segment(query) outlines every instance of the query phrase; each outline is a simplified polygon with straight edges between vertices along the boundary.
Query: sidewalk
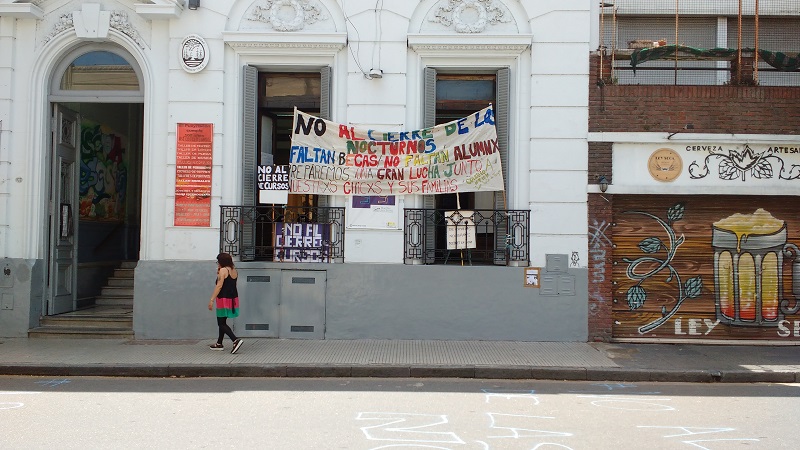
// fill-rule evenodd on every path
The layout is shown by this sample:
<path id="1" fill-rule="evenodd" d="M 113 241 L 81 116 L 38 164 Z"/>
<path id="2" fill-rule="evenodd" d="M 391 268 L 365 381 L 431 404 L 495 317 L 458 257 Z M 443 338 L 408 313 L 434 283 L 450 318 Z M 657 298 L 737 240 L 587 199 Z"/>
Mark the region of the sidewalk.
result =
<path id="1" fill-rule="evenodd" d="M 247 339 L 236 356 L 229 353 L 231 342 L 225 341 L 226 351 L 212 351 L 208 347 L 212 340 L 166 341 L 89 339 L 0 338 L 0 375 L 182 377 L 446 377 L 473 378 L 587 380 L 594 381 L 757 382 L 800 382 L 800 346 L 734 346 L 687 344 L 621 344 L 558 342 L 453 341 L 319 340 Z"/>

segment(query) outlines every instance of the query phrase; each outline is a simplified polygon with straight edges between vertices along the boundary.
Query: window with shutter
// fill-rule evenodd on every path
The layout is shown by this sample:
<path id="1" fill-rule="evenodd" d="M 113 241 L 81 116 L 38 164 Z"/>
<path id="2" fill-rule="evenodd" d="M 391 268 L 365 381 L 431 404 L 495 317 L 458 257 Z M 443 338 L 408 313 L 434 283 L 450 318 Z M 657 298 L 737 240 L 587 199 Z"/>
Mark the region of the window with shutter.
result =
<path id="1" fill-rule="evenodd" d="M 331 67 L 325 67 L 317 72 L 273 72 L 261 71 L 251 66 L 244 66 L 242 164 L 243 168 L 242 206 L 253 206 L 257 204 L 257 195 L 255 183 L 255 175 L 258 165 L 289 164 L 294 108 L 325 118 L 330 118 L 330 97 Z M 242 231 L 241 238 L 242 260 L 271 260 L 274 256 L 272 252 L 273 228 L 256 225 L 256 218 L 241 217 Z M 304 194 L 289 194 L 287 207 L 308 208 L 328 205 L 326 196 Z M 266 253 L 255 249 L 269 249 Z M 270 218 L 271 223 L 281 218 Z"/>
<path id="2" fill-rule="evenodd" d="M 506 186 L 508 186 L 508 156 L 509 68 L 481 73 L 449 73 L 426 67 L 424 73 L 423 125 L 427 127 L 449 122 L 468 116 L 484 108 L 489 104 L 494 104 L 499 145 Z M 471 193 L 426 195 L 423 200 L 423 208 L 431 210 L 436 209 L 439 213 L 458 209 L 467 210 L 484 210 L 486 215 L 490 215 L 492 210 L 503 210 L 507 208 L 504 192 L 477 192 Z M 434 221 L 426 221 L 425 238 L 425 264 L 455 261 L 445 252 L 447 227 L 433 226 Z M 479 247 L 502 249 L 505 244 L 505 233 L 498 233 L 491 227 L 486 227 L 477 237 Z M 478 252 L 472 257 L 470 263 L 505 264 L 505 256 L 497 252 L 488 251 L 483 253 Z"/>

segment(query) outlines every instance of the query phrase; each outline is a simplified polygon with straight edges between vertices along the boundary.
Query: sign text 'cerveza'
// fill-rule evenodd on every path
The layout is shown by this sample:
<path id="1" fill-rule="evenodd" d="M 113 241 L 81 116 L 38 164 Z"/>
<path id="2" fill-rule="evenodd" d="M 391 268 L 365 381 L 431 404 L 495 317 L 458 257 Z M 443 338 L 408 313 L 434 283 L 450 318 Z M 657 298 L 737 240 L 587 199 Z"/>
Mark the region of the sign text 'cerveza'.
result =
<path id="1" fill-rule="evenodd" d="M 465 118 L 421 130 L 385 132 L 335 123 L 295 110 L 290 162 L 290 192 L 304 194 L 351 195 L 377 195 L 433 194 L 505 190 L 493 110 L 490 106 Z"/>

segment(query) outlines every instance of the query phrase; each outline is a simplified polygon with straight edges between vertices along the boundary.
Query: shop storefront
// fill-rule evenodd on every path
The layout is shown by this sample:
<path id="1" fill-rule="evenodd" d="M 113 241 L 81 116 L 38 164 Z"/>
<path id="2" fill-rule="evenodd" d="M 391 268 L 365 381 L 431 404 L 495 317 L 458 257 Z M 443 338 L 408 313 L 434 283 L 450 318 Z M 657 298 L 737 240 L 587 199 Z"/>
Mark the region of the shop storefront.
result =
<path id="1" fill-rule="evenodd" d="M 610 280 L 612 338 L 618 341 L 772 342 L 797 343 L 800 306 L 797 277 L 800 273 L 797 241 L 800 237 L 800 226 L 797 213 L 800 201 L 792 192 L 800 179 L 800 146 L 787 142 L 755 143 L 687 142 L 679 144 L 613 144 L 614 190 L 604 225 L 595 228 L 590 250 L 597 255 L 594 282 L 607 275 Z"/>

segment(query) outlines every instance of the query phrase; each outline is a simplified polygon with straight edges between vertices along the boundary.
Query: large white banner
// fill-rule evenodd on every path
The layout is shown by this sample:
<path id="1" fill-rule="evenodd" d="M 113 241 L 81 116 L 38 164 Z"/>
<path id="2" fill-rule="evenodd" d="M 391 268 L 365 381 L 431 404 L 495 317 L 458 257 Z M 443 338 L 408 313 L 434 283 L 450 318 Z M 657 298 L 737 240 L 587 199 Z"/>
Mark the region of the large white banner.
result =
<path id="1" fill-rule="evenodd" d="M 490 106 L 468 117 L 430 128 L 418 130 L 385 132 L 335 123 L 295 110 L 290 163 L 290 193 L 313 194 L 378 196 L 416 194 L 433 194 L 505 190 L 493 110 Z"/>

